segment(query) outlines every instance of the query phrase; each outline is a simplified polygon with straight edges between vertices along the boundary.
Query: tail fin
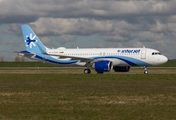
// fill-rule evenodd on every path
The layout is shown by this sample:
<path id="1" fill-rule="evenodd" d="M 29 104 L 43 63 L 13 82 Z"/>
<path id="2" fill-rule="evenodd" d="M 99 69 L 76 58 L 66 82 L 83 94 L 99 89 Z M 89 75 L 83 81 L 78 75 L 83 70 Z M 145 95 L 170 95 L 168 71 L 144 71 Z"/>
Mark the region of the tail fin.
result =
<path id="1" fill-rule="evenodd" d="M 33 53 L 42 53 L 43 51 L 46 52 L 46 48 L 39 39 L 33 31 L 29 26 L 30 25 L 21 25 L 23 34 L 23 36 L 26 48 L 27 51 Z"/>

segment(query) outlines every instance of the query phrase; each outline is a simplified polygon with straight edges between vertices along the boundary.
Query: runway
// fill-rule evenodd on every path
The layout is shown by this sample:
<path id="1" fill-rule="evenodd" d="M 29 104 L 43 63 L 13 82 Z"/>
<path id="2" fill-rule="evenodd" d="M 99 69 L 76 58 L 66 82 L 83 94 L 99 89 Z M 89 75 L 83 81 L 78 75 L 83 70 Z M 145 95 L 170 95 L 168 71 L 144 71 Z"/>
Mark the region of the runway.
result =
<path id="1" fill-rule="evenodd" d="M 84 74 L 83 71 L 86 68 L 82 67 L 1 67 L 0 70 L 0 74 L 4 73 L 5 74 L 36 74 Z M 176 67 L 148 67 L 148 70 L 149 74 L 176 74 Z M 103 74 L 143 74 L 144 69 L 142 68 L 144 67 L 132 67 L 130 71 L 131 72 L 114 72 L 113 70 L 110 72 L 106 72 Z M 91 69 L 91 74 L 96 74 L 96 71 L 93 69 Z"/>

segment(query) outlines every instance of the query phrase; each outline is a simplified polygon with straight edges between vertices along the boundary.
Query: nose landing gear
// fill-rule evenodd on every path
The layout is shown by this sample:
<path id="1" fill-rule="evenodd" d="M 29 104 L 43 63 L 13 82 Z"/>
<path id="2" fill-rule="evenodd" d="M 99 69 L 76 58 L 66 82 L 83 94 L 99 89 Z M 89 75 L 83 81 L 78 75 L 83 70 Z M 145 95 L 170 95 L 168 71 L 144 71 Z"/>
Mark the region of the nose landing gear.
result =
<path id="1" fill-rule="evenodd" d="M 144 66 L 144 74 L 148 74 L 147 67 L 148 66 Z"/>

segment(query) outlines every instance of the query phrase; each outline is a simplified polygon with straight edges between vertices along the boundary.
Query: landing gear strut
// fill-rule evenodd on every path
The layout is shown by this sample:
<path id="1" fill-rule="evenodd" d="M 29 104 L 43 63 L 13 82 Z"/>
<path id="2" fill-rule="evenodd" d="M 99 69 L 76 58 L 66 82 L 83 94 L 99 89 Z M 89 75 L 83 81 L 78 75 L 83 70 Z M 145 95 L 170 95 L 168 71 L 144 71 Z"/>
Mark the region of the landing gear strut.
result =
<path id="1" fill-rule="evenodd" d="M 90 74 L 91 72 L 91 70 L 89 68 L 91 67 L 91 63 L 89 61 L 86 65 L 87 67 L 84 71 L 85 74 Z"/>
<path id="2" fill-rule="evenodd" d="M 84 72 L 86 74 L 90 74 L 91 72 L 91 70 L 89 69 L 85 69 Z"/>
<path id="3" fill-rule="evenodd" d="M 144 74 L 148 74 L 147 67 L 148 66 L 144 66 Z"/>

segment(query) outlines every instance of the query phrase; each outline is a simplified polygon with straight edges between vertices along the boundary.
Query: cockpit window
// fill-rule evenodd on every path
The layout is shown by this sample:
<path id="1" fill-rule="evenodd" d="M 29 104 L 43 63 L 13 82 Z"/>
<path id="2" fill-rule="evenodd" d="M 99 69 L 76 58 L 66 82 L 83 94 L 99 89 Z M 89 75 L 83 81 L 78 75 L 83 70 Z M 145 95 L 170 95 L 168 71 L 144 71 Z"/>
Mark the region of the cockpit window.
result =
<path id="1" fill-rule="evenodd" d="M 152 55 L 161 55 L 161 53 L 159 52 L 153 52 Z"/>

